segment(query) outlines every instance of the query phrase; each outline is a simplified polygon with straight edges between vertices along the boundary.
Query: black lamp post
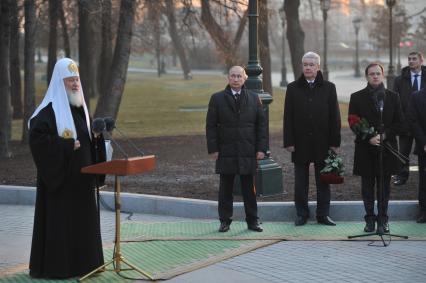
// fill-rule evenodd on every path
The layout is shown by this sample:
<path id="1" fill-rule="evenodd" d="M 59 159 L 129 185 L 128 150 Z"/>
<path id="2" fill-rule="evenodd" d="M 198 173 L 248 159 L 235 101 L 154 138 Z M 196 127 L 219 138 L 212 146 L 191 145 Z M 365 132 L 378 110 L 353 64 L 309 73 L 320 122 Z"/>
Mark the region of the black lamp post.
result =
<path id="1" fill-rule="evenodd" d="M 262 102 L 267 122 L 267 153 L 264 159 L 258 161 L 258 167 L 256 177 L 256 191 L 258 195 L 269 195 L 282 193 L 282 168 L 270 157 L 269 144 L 269 105 L 273 100 L 271 95 L 263 90 L 262 81 L 260 76 L 262 72 L 262 68 L 259 63 L 258 56 L 258 0 L 249 0 L 249 10 L 248 14 L 249 24 L 249 58 L 246 70 L 248 77 L 245 84 L 250 91 L 257 93 Z"/>
<path id="2" fill-rule="evenodd" d="M 401 30 L 400 26 L 403 24 L 404 20 L 404 15 L 403 13 L 399 13 L 395 15 L 397 20 L 398 25 L 397 26 L 397 37 L 399 40 L 398 39 L 397 52 L 397 57 L 398 59 L 396 67 L 396 71 L 397 75 L 400 75 L 401 71 L 401 46 L 403 46 L 403 44 L 401 34 Z"/>
<path id="3" fill-rule="evenodd" d="M 278 10 L 281 17 L 282 23 L 282 61 L 281 76 L 282 76 L 280 84 L 281 87 L 286 87 L 288 83 L 286 77 L 286 72 L 287 72 L 286 68 L 285 55 L 285 45 L 286 41 L 285 32 L 286 31 L 285 26 L 286 22 L 285 24 L 286 19 L 285 16 L 284 6 Z"/>
<path id="4" fill-rule="evenodd" d="M 393 63 L 393 37 L 392 30 L 393 28 L 392 23 L 393 17 L 392 10 L 396 2 L 396 0 L 386 0 L 386 5 L 388 6 L 389 10 L 389 55 L 390 61 L 388 69 L 387 84 L 387 88 L 389 89 L 393 89 L 393 85 L 395 77 L 395 75 Z"/>
<path id="5" fill-rule="evenodd" d="M 361 17 L 356 17 L 352 20 L 355 30 L 356 39 L 355 54 L 355 63 L 354 67 L 355 69 L 354 77 L 358 77 L 362 76 L 360 75 L 359 56 L 359 42 L 358 38 L 359 32 L 361 25 L 362 20 Z"/>
<path id="6" fill-rule="evenodd" d="M 331 0 L 320 0 L 321 7 L 323 14 L 323 21 L 324 41 L 324 45 L 323 64 L 323 75 L 325 80 L 328 80 L 328 75 L 329 73 L 327 63 L 327 24 L 326 26 L 327 20 L 327 13 L 330 8 L 330 4 Z"/>

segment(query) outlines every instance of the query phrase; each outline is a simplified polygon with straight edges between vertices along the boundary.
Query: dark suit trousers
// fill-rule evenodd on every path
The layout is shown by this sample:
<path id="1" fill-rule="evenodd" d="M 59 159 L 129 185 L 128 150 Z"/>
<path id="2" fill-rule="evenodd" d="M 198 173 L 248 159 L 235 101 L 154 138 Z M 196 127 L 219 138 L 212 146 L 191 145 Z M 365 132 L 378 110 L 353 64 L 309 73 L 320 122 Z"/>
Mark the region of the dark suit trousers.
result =
<path id="1" fill-rule="evenodd" d="M 412 150 L 413 140 L 413 136 L 409 136 L 403 135 L 399 136 L 399 152 L 405 156 L 409 157 L 410 154 Z M 409 176 L 409 162 L 406 163 L 408 164 L 404 164 L 399 174 L 398 175 L 404 178 L 408 178 Z"/>
<path id="2" fill-rule="evenodd" d="M 377 188 L 376 192 L 378 205 L 378 213 L 379 218 L 385 218 L 387 221 L 387 215 L 388 205 L 390 194 L 390 180 L 391 178 L 389 174 L 388 176 L 384 176 L 384 185 L 383 187 L 384 199 L 382 202 L 379 187 L 379 183 L 378 176 L 361 176 L 361 191 L 365 209 L 366 213 L 365 218 L 371 218 L 375 217 L 374 209 L 375 195 L 375 185 L 377 182 Z M 383 208 L 379 211 L 379 207 Z"/>
<path id="3" fill-rule="evenodd" d="M 219 201 L 218 207 L 219 217 L 221 222 L 226 222 L 231 223 L 232 219 L 233 211 L 233 189 L 235 176 L 239 176 L 232 174 L 220 174 Z M 246 223 L 253 223 L 258 220 L 257 213 L 257 205 L 255 189 L 254 184 L 254 175 L 239 175 L 241 183 L 241 190 L 243 198 L 246 217 Z"/>
<path id="4" fill-rule="evenodd" d="M 309 216 L 308 200 L 309 188 L 309 163 L 303 164 L 295 164 L 295 203 L 297 215 L 308 218 Z M 329 215 L 330 201 L 330 186 L 320 181 L 320 171 L 325 165 L 321 163 L 314 163 L 315 171 L 315 178 L 317 190 L 317 208 L 316 213 L 317 217 L 327 216 Z"/>
<path id="5" fill-rule="evenodd" d="M 423 213 L 426 213 L 426 162 L 426 155 L 422 155 L 418 154 L 419 176 L 418 195 L 420 211 Z"/>

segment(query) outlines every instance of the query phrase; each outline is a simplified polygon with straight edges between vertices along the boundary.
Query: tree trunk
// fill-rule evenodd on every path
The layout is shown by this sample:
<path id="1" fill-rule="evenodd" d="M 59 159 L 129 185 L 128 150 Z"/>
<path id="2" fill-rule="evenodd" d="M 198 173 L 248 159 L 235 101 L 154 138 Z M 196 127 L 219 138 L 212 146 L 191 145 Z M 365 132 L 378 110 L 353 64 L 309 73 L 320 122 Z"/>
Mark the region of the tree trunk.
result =
<path id="1" fill-rule="evenodd" d="M 287 24 L 287 39 L 289 46 L 294 76 L 295 80 L 301 75 L 302 71 L 302 65 L 301 61 L 304 54 L 304 39 L 305 35 L 300 25 L 298 9 L 300 5 L 300 0 L 294 0 L 290 1 L 285 1 L 284 5 L 284 9 L 286 14 Z"/>
<path id="2" fill-rule="evenodd" d="M 54 66 L 57 60 L 57 28 L 58 18 L 59 0 L 49 0 L 49 40 L 48 53 L 47 76 L 47 84 L 49 85 L 50 81 L 53 71 Z"/>
<path id="3" fill-rule="evenodd" d="M 98 84 L 98 74 L 101 44 L 101 4 L 99 0 L 79 0 L 79 64 L 80 78 L 86 102 L 88 107 L 91 98 L 97 97 L 99 93 Z"/>
<path id="4" fill-rule="evenodd" d="M 35 109 L 35 43 L 36 21 L 36 11 L 35 0 L 25 0 L 25 35 L 24 58 L 24 115 L 22 131 L 22 143 L 27 143 L 28 135 L 28 129 L 27 125 L 28 121 L 32 114 Z"/>
<path id="5" fill-rule="evenodd" d="M 113 54 L 112 43 L 111 21 L 112 9 L 112 5 L 111 0 L 102 0 L 102 18 L 101 45 L 101 50 L 98 74 L 99 74 L 99 84 L 100 98 L 106 94 L 107 85 L 109 74 L 111 67 Z"/>
<path id="6" fill-rule="evenodd" d="M 268 15 L 267 0 L 261 0 L 257 3 L 259 3 L 259 28 L 258 32 L 259 36 L 259 52 L 261 65 L 263 69 L 262 75 L 263 83 L 263 90 L 268 93 L 272 96 L 273 92 L 271 74 L 271 63 L 269 42 L 268 21 Z"/>
<path id="7" fill-rule="evenodd" d="M 220 25 L 216 21 L 212 14 L 210 8 L 209 0 L 201 0 L 201 18 L 202 22 L 206 29 L 215 43 L 216 47 L 219 51 L 224 60 L 227 68 L 237 64 L 237 58 L 235 53 L 242 37 L 242 33 L 245 25 L 247 21 L 247 10 L 245 13 L 239 24 L 234 40 L 231 39 L 229 33 L 224 32 Z"/>
<path id="8" fill-rule="evenodd" d="M 110 76 L 108 80 L 107 94 L 108 95 L 99 100 L 96 111 L 95 117 L 102 117 L 109 116 L 116 118 L 118 113 L 121 101 L 126 80 L 129 58 L 131 49 L 132 29 L 134 20 L 135 6 L 135 0 L 122 0 L 121 2 L 119 24 L 117 34 L 116 42 L 112 64 L 113 68 L 110 73 Z"/>
<path id="9" fill-rule="evenodd" d="M 13 119 L 21 119 L 23 115 L 22 110 L 22 98 L 20 69 L 19 48 L 20 33 L 19 32 L 18 4 L 17 1 L 11 1 L 10 11 L 12 16 L 10 18 L 11 22 L 10 45 L 10 69 L 11 91 L 11 99 L 13 110 Z"/>
<path id="10" fill-rule="evenodd" d="M 69 38 L 66 21 L 65 14 L 62 1 L 59 1 L 58 6 L 59 19 L 60 19 L 62 30 L 63 44 L 65 55 L 65 57 L 70 58 L 71 56 L 71 51 Z"/>
<path id="11" fill-rule="evenodd" d="M 175 8 L 175 4 L 174 6 L 173 0 L 166 0 L 166 12 L 169 23 L 169 33 L 173 43 L 175 51 L 179 57 L 180 62 L 184 77 L 185 80 L 191 79 L 190 70 L 184 47 L 181 42 L 180 37 L 177 30 L 175 14 L 174 15 Z"/>
<path id="12" fill-rule="evenodd" d="M 9 158 L 11 155 L 9 147 L 11 132 L 11 109 L 10 86 L 9 59 L 10 27 L 10 0 L 2 0 L 0 3 L 0 159 Z"/>

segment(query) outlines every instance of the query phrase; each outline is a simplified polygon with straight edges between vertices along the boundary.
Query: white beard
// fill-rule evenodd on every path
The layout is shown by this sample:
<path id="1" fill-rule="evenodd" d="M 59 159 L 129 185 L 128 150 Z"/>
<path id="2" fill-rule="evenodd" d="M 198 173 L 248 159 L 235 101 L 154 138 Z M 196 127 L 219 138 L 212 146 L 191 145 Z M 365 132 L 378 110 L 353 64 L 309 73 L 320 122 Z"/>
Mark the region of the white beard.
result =
<path id="1" fill-rule="evenodd" d="M 80 91 L 74 91 L 66 89 L 67 94 L 68 98 L 70 104 L 77 107 L 81 107 L 83 104 L 83 100 L 82 95 Z"/>

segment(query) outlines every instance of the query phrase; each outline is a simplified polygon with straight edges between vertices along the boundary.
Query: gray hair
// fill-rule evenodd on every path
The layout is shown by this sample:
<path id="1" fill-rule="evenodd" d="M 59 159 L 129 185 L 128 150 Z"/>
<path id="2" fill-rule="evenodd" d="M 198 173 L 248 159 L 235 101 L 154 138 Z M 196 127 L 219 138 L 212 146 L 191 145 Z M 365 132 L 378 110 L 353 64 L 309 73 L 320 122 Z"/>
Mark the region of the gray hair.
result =
<path id="1" fill-rule="evenodd" d="M 305 53 L 302 58 L 302 63 L 305 58 L 315 59 L 318 65 L 320 65 L 320 57 L 317 53 L 310 51 L 306 53 Z"/>

